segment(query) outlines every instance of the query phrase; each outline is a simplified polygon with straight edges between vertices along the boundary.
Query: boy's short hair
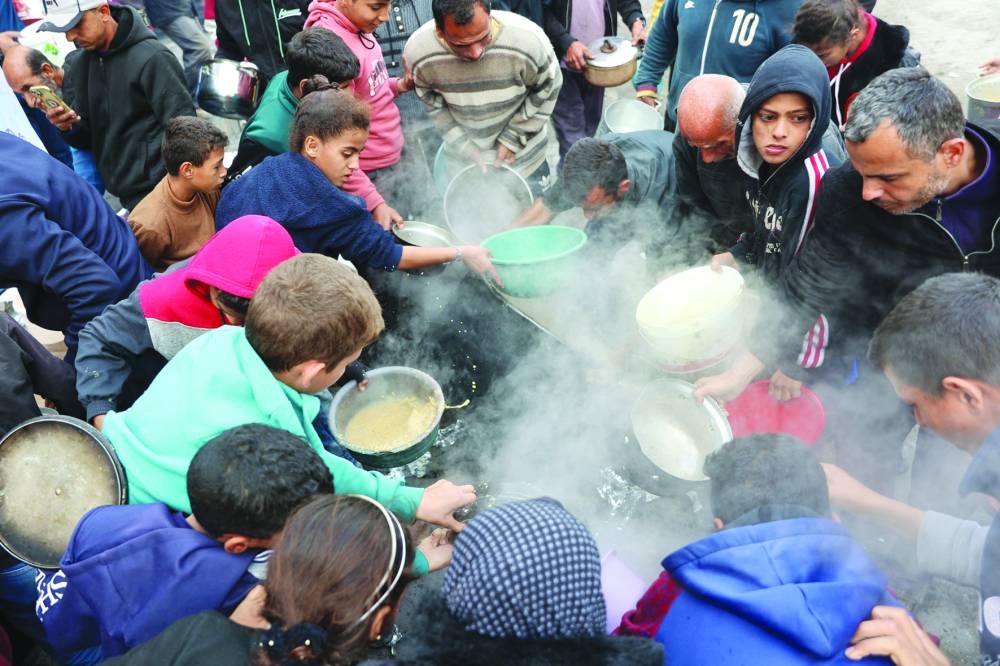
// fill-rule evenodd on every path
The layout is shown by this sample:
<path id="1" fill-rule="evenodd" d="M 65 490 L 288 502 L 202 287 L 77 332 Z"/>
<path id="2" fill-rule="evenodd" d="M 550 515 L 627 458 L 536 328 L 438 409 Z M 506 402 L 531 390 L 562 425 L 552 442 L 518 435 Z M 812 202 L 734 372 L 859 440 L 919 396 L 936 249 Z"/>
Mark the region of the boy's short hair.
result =
<path id="1" fill-rule="evenodd" d="M 882 371 L 889 370 L 900 381 L 930 395 L 939 396 L 944 392 L 943 380 L 949 376 L 980 380 L 994 386 L 1000 386 L 1000 346 L 993 343 L 992 336 L 1000 332 L 1000 280 L 983 274 L 971 273 L 949 273 L 929 279 L 902 299 L 891 311 L 875 331 L 868 352 L 869 361 Z"/>
<path id="2" fill-rule="evenodd" d="M 809 46 L 819 46 L 826 43 L 839 45 L 847 43 L 852 29 L 860 25 L 861 17 L 858 0 L 806 0 L 800 7 L 795 17 L 793 28 L 793 42 Z"/>
<path id="3" fill-rule="evenodd" d="M 305 29 L 293 36 L 286 49 L 286 63 L 288 67 L 288 84 L 294 88 L 303 80 L 321 74 L 332 83 L 340 83 L 354 79 L 360 73 L 360 64 L 357 57 L 337 34 L 326 28 L 314 27 Z"/>
<path id="4" fill-rule="evenodd" d="M 245 323 L 246 336 L 250 344 L 272 372 L 285 371 L 300 363 L 311 360 L 323 361 L 330 370 L 341 361 L 376 340 L 384 327 L 380 306 L 368 283 L 349 268 L 336 260 L 319 254 L 301 254 L 278 265 L 267 274 L 252 298 Z"/>
<path id="5" fill-rule="evenodd" d="M 708 456 L 704 464 L 704 473 L 711 480 L 711 503 L 714 516 L 728 524 L 751 512 L 766 507 L 803 509 L 801 516 L 812 515 L 829 516 L 829 496 L 825 475 L 820 464 L 799 439 L 784 434 L 768 433 L 736 438 Z M 770 520 L 793 517 L 787 512 L 778 510 Z M 755 522 L 767 522 L 768 511 L 763 511 Z"/>
<path id="6" fill-rule="evenodd" d="M 286 431 L 260 424 L 250 424 L 229 429 L 206 443 L 194 456 L 187 472 L 187 487 L 192 513 L 207 533 L 214 537 L 229 534 L 266 539 L 278 532 L 294 509 L 315 495 L 334 492 L 331 472 L 317 453 L 302 439 Z"/>
<path id="7" fill-rule="evenodd" d="M 220 148 L 225 148 L 228 142 L 227 135 L 210 121 L 206 119 L 186 116 L 169 119 L 165 125 L 161 146 L 163 160 L 169 174 L 177 176 L 182 163 L 189 162 L 196 166 L 202 166 L 211 153 Z"/>

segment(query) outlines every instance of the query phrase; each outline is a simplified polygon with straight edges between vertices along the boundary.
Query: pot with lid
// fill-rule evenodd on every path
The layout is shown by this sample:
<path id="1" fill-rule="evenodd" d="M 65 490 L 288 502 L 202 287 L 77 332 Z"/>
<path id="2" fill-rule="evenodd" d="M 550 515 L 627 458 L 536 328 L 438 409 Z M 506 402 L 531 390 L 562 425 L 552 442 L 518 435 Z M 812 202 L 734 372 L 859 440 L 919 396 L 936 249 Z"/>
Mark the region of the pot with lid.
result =
<path id="1" fill-rule="evenodd" d="M 593 85 L 601 87 L 613 87 L 621 85 L 631 80 L 636 71 L 639 51 L 628 38 L 614 37 L 604 37 L 588 43 L 587 47 L 593 56 L 587 59 L 587 65 L 584 71 L 584 76 L 587 82 Z"/>

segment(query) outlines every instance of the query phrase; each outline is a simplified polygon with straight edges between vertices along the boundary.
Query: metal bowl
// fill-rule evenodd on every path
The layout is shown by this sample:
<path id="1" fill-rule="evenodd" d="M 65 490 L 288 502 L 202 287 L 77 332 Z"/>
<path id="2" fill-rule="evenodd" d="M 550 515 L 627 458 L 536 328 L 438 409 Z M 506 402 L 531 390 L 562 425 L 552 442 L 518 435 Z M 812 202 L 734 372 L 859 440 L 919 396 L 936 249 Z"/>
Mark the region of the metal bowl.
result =
<path id="1" fill-rule="evenodd" d="M 459 244 L 452 233 L 446 228 L 420 221 L 408 220 L 402 228 L 392 226 L 392 233 L 401 244 L 408 246 L 431 248 L 453 247 Z M 435 266 L 431 266 L 405 271 L 411 274 L 423 276 L 437 275 L 447 269 L 447 264 L 440 264 Z"/>
<path id="2" fill-rule="evenodd" d="M 400 366 L 390 366 L 368 371 L 369 384 L 365 391 L 356 391 L 357 383 L 353 381 L 342 387 L 334 396 L 330 410 L 329 419 L 332 431 L 338 442 L 366 467 L 378 469 L 389 469 L 408 464 L 423 455 L 437 439 L 439 423 L 444 410 L 444 398 L 440 385 L 429 375 L 419 370 Z M 350 442 L 345 435 L 349 421 L 364 408 L 390 398 L 409 397 L 432 400 L 436 406 L 436 416 L 426 430 L 405 443 L 390 450 L 378 451 L 364 448 Z"/>
<path id="3" fill-rule="evenodd" d="M 249 62 L 240 62 L 217 58 L 203 64 L 200 73 L 197 98 L 199 106 L 208 113 L 218 116 L 240 120 L 249 118 L 257 107 L 261 91 L 261 79 L 257 67 Z"/>
<path id="4" fill-rule="evenodd" d="M 444 196 L 445 221 L 455 238 L 466 244 L 479 244 L 485 239 L 509 228 L 514 221 L 534 200 L 530 187 L 518 172 L 506 165 L 498 167 L 487 165 L 485 175 L 475 163 L 460 170 L 450 181 Z"/>
<path id="5" fill-rule="evenodd" d="M 0 442 L 0 546 L 18 560 L 39 568 L 57 568 L 78 522 L 85 513 L 98 506 L 127 503 L 127 483 L 125 475 L 112 446 L 97 429 L 80 420 L 55 414 L 31 419 L 11 430 Z"/>
<path id="6" fill-rule="evenodd" d="M 693 396 L 694 384 L 674 379 L 662 379 L 645 386 L 631 411 L 631 432 L 626 436 L 628 472 L 633 481 L 650 491 L 660 495 L 682 494 L 703 485 L 708 480 L 702 471 L 704 458 L 733 438 L 731 427 L 721 406 L 709 397 L 701 404 L 696 403 Z"/>
<path id="7" fill-rule="evenodd" d="M 600 87 L 615 87 L 623 84 L 631 80 L 636 71 L 639 54 L 639 50 L 632 44 L 630 39 L 618 37 L 603 37 L 589 43 L 587 47 L 594 56 L 587 59 L 587 65 L 584 71 L 584 78 L 592 85 Z"/>

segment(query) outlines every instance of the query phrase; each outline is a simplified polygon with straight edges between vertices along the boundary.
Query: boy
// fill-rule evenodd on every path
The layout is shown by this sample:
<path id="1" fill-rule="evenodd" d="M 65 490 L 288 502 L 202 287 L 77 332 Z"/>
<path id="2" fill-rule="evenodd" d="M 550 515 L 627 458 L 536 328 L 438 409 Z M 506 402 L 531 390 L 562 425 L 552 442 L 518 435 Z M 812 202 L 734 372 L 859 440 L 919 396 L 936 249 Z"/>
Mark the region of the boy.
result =
<path id="1" fill-rule="evenodd" d="M 92 663 L 121 653 L 158 634 L 175 620 L 209 609 L 229 615 L 264 575 L 268 548 L 290 514 L 301 503 L 320 493 L 334 492 L 331 474 L 318 455 L 291 433 L 262 425 L 243 425 L 224 432 L 207 443 L 193 458 L 187 474 L 187 492 L 193 512 L 189 517 L 162 504 L 99 507 L 87 513 L 78 524 L 57 571 L 43 571 L 39 574 L 36 610 L 53 647 L 63 656 L 75 653 L 74 663 Z"/>
<path id="2" fill-rule="evenodd" d="M 343 459 L 326 452 L 312 423 L 319 411 L 319 399 L 312 395 L 332 385 L 368 344 L 375 341 L 383 327 L 379 306 L 369 286 L 354 271 L 323 255 L 303 254 L 281 263 L 264 278 L 251 300 L 244 327 L 224 326 L 203 335 L 178 352 L 129 411 L 107 413 L 103 427 L 128 475 L 131 503 L 162 501 L 174 509 L 190 511 L 183 484 L 184 473 L 197 450 L 219 432 L 239 424 L 257 422 L 282 428 L 300 437 L 322 457 L 333 474 L 337 492 L 369 495 L 410 521 L 414 517 L 461 531 L 451 512 L 475 500 L 473 486 L 457 486 L 442 479 L 425 490 L 409 488 L 378 473 L 362 471 Z M 427 560 L 418 556 L 417 566 L 426 572 Z"/>
<path id="3" fill-rule="evenodd" d="M 156 271 L 162 271 L 172 264 L 192 256 L 200 249 L 214 232 L 214 214 L 226 169 L 223 165 L 225 147 L 228 141 L 225 134 L 208 120 L 194 117 L 180 117 L 169 120 L 165 125 L 162 143 L 162 154 L 167 173 L 149 194 L 144 197 L 130 213 L 128 220 L 143 256 Z"/>
<path id="4" fill-rule="evenodd" d="M 86 418 L 101 429 L 104 414 L 113 409 L 125 409 L 144 391 L 155 375 L 183 346 L 206 331 L 227 324 L 240 325 L 244 319 L 250 298 L 266 274 L 280 263 L 298 253 L 288 232 L 273 219 L 257 215 L 241 217 L 210 239 L 192 259 L 153 280 L 143 282 L 125 299 L 110 306 L 80 332 L 80 352 L 76 359 L 77 391 L 86 410 Z"/>
<path id="5" fill-rule="evenodd" d="M 745 655 L 740 663 L 773 664 L 850 663 L 844 654 L 858 625 L 868 618 L 875 604 L 899 605 L 885 590 L 886 579 L 845 529 L 831 519 L 828 496 L 821 466 L 799 441 L 786 435 L 770 434 L 737 438 L 710 455 L 703 468 L 711 480 L 711 504 L 717 532 L 668 556 L 663 562 L 664 571 L 639 602 L 636 609 L 626 614 L 616 634 L 648 636 L 663 644 L 671 665 L 732 663 L 734 655 Z"/>
<path id="6" fill-rule="evenodd" d="M 359 74 L 359 60 L 338 35 L 324 28 L 308 28 L 295 35 L 289 43 L 286 52 L 287 70 L 278 73 L 270 81 L 257 107 L 242 132 L 236 156 L 231 164 L 229 180 L 237 178 L 267 157 L 289 151 L 289 132 L 293 118 L 301 100 L 307 93 L 307 87 L 322 76 L 333 87 L 341 87 Z"/>

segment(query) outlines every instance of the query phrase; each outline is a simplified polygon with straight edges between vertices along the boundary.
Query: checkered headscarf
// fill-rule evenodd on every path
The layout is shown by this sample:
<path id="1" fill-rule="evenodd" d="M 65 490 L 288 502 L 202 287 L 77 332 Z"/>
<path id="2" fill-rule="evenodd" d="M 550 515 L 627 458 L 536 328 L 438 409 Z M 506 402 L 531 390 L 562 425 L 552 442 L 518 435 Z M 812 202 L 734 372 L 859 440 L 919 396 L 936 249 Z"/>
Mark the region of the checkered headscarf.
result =
<path id="1" fill-rule="evenodd" d="M 596 543 L 585 527 L 558 502 L 548 497 L 506 504 L 479 515 L 470 522 L 456 540 L 453 560 L 447 571 L 442 590 L 449 612 L 468 630 L 485 636 L 552 639 L 603 634 L 605 624 L 605 604 L 600 585 L 600 558 Z"/>

